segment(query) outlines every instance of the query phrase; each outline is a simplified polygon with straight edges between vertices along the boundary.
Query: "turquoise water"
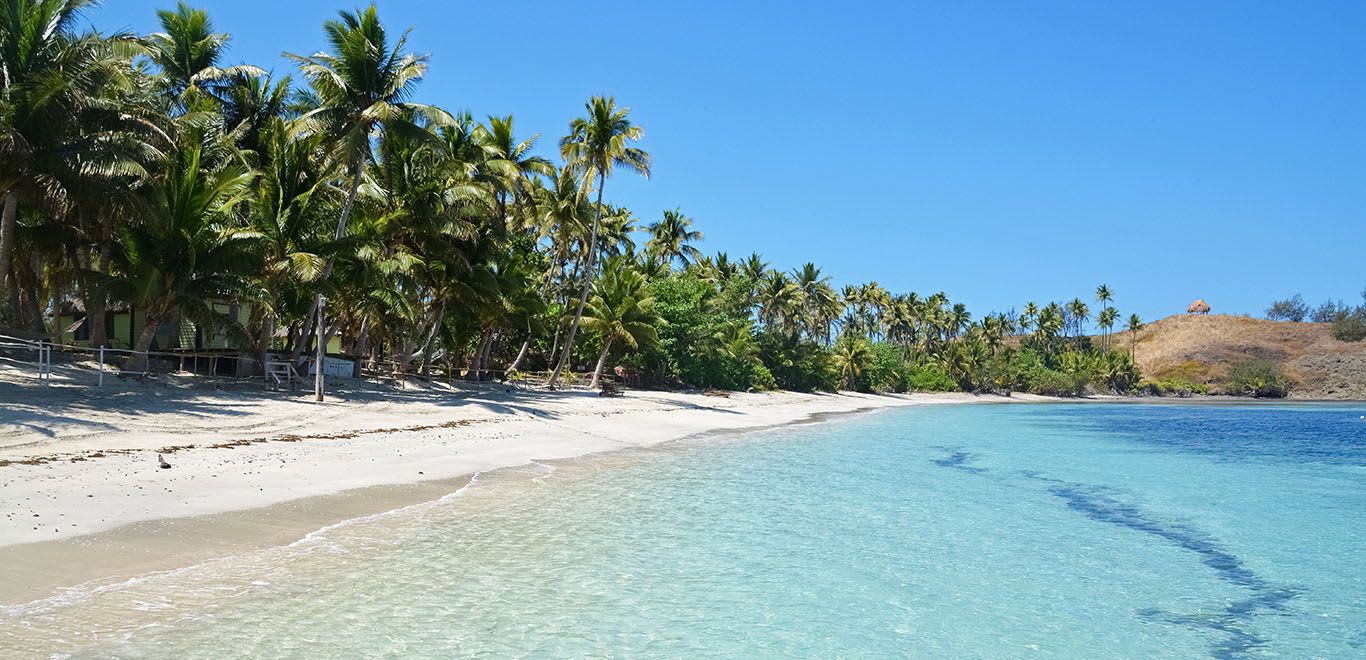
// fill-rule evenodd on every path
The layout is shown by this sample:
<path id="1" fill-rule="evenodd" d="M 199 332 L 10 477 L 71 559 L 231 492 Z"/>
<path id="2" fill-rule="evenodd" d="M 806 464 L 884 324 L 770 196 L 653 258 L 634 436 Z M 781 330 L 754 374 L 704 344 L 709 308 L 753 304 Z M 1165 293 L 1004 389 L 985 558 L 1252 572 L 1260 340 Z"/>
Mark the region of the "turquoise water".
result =
<path id="1" fill-rule="evenodd" d="M 1085 405 L 923 407 L 736 436 L 695 439 L 660 448 L 484 475 L 457 496 L 321 531 L 292 545 L 0 612 L 0 644 L 23 654 L 86 657 L 788 657 L 1125 658 L 1366 657 L 1366 422 L 1360 405 Z"/>

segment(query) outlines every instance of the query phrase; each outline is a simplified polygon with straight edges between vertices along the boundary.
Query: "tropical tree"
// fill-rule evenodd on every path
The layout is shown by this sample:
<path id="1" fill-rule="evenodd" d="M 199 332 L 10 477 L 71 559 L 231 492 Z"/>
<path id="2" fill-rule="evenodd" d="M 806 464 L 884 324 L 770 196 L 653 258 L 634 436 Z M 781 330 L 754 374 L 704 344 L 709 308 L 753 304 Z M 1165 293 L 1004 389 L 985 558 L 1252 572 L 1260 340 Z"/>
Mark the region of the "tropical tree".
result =
<path id="1" fill-rule="evenodd" d="M 260 236 L 235 225 L 235 209 L 248 199 L 253 173 L 238 161 L 219 151 L 213 136 L 193 136 L 202 140 L 181 146 L 149 193 L 146 215 L 124 229 L 114 275 L 101 275 L 97 282 L 107 292 L 134 305 L 145 317 L 126 370 L 145 371 L 150 348 L 163 321 L 174 311 L 201 323 L 231 326 L 234 320 L 217 311 L 217 303 L 259 299 L 264 297 L 252 275 L 261 269 L 253 245 Z"/>
<path id="2" fill-rule="evenodd" d="M 531 181 L 538 176 L 553 177 L 556 169 L 547 159 L 533 154 L 538 134 L 522 141 L 515 137 L 512 114 L 503 117 L 489 116 L 487 125 L 481 125 L 477 130 L 477 141 L 486 153 L 481 167 L 496 176 L 497 214 L 501 226 L 507 223 L 509 199 L 528 204 L 533 200 Z"/>
<path id="3" fill-rule="evenodd" d="M 274 336 L 277 318 L 297 302 L 297 286 L 314 285 L 321 276 L 325 259 L 321 256 L 328 243 L 323 216 L 332 208 L 328 180 L 332 174 L 327 162 L 314 156 L 321 150 L 321 135 L 293 138 L 286 122 L 277 118 L 270 123 L 262 150 L 263 162 L 250 202 L 248 215 L 251 229 L 258 235 L 258 250 L 263 259 L 261 281 L 267 297 L 262 300 L 259 317 L 262 362 Z"/>
<path id="4" fill-rule="evenodd" d="M 1088 306 L 1079 298 L 1075 298 L 1065 306 L 1069 323 L 1070 331 L 1073 336 L 1080 336 L 1083 332 L 1085 324 L 1090 319 L 1090 312 Z"/>
<path id="5" fill-rule="evenodd" d="M 648 226 L 647 230 L 651 237 L 646 245 L 646 251 L 652 258 L 662 264 L 669 264 L 676 259 L 683 268 L 702 258 L 701 252 L 692 243 L 703 240 L 703 232 L 692 229 L 693 220 L 685 216 L 680 209 L 665 210 L 661 220 Z"/>
<path id="6" fill-rule="evenodd" d="M 1102 309 L 1100 313 L 1097 317 L 1097 324 L 1106 330 L 1105 344 L 1108 350 L 1109 343 L 1108 330 L 1107 326 L 1100 320 L 1106 316 L 1106 310 L 1110 309 L 1110 303 L 1113 299 L 1113 291 L 1105 284 L 1100 284 L 1095 291 L 1095 298 L 1097 302 L 1101 303 Z M 1110 314 L 1111 326 L 1116 318 L 1114 314 Z"/>
<path id="7" fill-rule="evenodd" d="M 155 127 L 150 110 L 134 101 L 137 88 L 136 71 L 131 64 L 132 41 L 122 35 L 106 38 L 94 33 L 78 34 L 75 30 L 81 11 L 93 5 L 93 0 L 5 0 L 0 3 L 0 199 L 0 303 L 17 298 L 12 265 L 20 203 L 58 215 L 65 214 L 81 186 L 95 178 L 119 182 L 125 190 L 147 175 L 145 165 L 162 157 L 155 144 L 165 145 L 169 140 Z"/>
<path id="8" fill-rule="evenodd" d="M 373 158 L 371 144 L 375 131 L 380 128 L 419 135 L 431 135 L 416 123 L 422 120 L 438 125 L 453 123 L 453 119 L 441 109 L 406 101 L 427 70 L 428 57 L 405 53 L 408 35 L 405 31 L 390 48 L 387 34 L 372 3 L 367 9 L 339 13 L 339 20 L 325 21 L 324 30 L 332 51 L 306 56 L 284 53 L 298 64 L 313 93 L 318 106 L 300 116 L 300 125 L 306 130 L 321 131 L 336 148 L 334 156 L 346 165 L 349 180 L 333 236 L 339 242 L 346 234 L 346 230 L 363 177 L 365 164 Z M 326 328 L 323 295 L 319 290 L 314 299 L 312 317 L 319 328 Z M 329 256 L 320 275 L 325 278 L 331 273 L 335 259 Z M 319 353 L 324 352 L 328 337 L 319 337 Z M 323 394 L 320 386 L 316 394 L 320 401 Z"/>
<path id="9" fill-rule="evenodd" d="M 161 71 L 159 86 L 165 98 L 181 110 L 194 101 L 185 95 L 192 90 L 207 99 L 216 91 L 215 87 L 235 77 L 265 75 L 259 68 L 245 65 L 223 68 L 218 65 L 230 39 L 228 33 L 214 33 L 212 23 L 205 11 L 191 7 L 183 2 L 178 2 L 175 10 L 158 10 L 157 17 L 163 31 L 150 34 L 142 40 L 147 56 Z"/>
<path id="10" fill-rule="evenodd" d="M 584 280 L 579 300 L 566 336 L 562 353 L 548 382 L 548 387 L 554 388 L 570 358 L 575 338 L 589 294 L 594 267 L 599 228 L 602 218 L 605 181 L 617 167 L 635 171 L 648 177 L 652 159 L 648 153 L 630 145 L 643 137 L 643 128 L 631 122 L 628 108 L 619 108 L 612 97 L 592 97 L 585 105 L 588 116 L 574 119 L 570 125 L 570 134 L 561 140 L 561 154 L 567 165 L 582 177 L 585 186 L 597 179 L 597 199 L 594 209 L 594 217 L 583 261 Z"/>
<path id="11" fill-rule="evenodd" d="M 1105 332 L 1104 348 L 1107 352 L 1111 349 L 1110 334 L 1113 327 L 1116 323 L 1118 319 L 1118 311 L 1113 307 L 1105 307 L 1097 317 L 1097 323 Z"/>
<path id="12" fill-rule="evenodd" d="M 769 330 L 780 329 L 789 334 L 795 334 L 797 329 L 796 320 L 796 313 L 800 306 L 801 292 L 789 276 L 779 271 L 769 271 L 760 283 L 757 293 L 760 320 Z"/>
<path id="13" fill-rule="evenodd" d="M 1127 322 L 1126 329 L 1130 332 L 1131 342 L 1131 353 L 1130 357 L 1131 361 L 1136 361 L 1136 340 L 1137 332 L 1144 328 L 1144 324 L 1138 314 L 1131 314 Z"/>
<path id="14" fill-rule="evenodd" d="M 844 306 L 839 295 L 830 284 L 831 278 L 822 274 L 821 269 L 811 262 L 807 262 L 801 267 L 793 271 L 792 276 L 800 295 L 800 308 L 799 321 L 811 338 L 828 342 L 832 325 L 838 318 Z"/>
<path id="15" fill-rule="evenodd" d="M 840 338 L 835 344 L 835 359 L 840 375 L 840 384 L 842 388 L 850 390 L 858 389 L 860 379 L 867 370 L 873 359 L 871 347 L 866 338 L 851 333 L 841 334 Z"/>
<path id="16" fill-rule="evenodd" d="M 594 294 L 581 317 L 584 327 L 602 336 L 603 347 L 592 376 L 589 388 L 596 388 L 610 352 L 619 341 L 632 351 L 657 343 L 659 338 L 656 327 L 661 321 L 654 308 L 654 299 L 650 294 L 645 279 L 632 269 L 628 260 L 622 257 L 611 257 L 604 263 L 602 276 L 594 283 Z"/>

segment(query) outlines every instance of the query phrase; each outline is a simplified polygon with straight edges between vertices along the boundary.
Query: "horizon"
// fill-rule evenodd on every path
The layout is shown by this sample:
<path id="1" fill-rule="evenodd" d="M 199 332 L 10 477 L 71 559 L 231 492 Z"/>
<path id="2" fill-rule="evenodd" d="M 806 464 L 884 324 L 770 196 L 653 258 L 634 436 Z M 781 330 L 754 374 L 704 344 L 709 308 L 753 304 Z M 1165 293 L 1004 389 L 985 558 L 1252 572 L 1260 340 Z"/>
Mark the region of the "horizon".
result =
<path id="1" fill-rule="evenodd" d="M 656 157 L 653 179 L 614 176 L 606 195 L 647 223 L 678 206 L 706 236 L 699 249 L 741 257 L 754 250 L 785 271 L 812 260 L 839 285 L 875 281 L 892 291 L 945 292 L 974 315 L 1079 297 L 1088 302 L 1101 282 L 1116 290 L 1116 307 L 1150 321 L 1182 312 L 1197 297 L 1221 313 L 1261 316 L 1272 301 L 1300 292 L 1311 306 L 1325 299 L 1355 301 L 1366 278 L 1348 272 L 1356 247 L 1339 236 L 1358 228 L 1366 200 L 1366 73 L 1352 67 L 1366 52 L 1350 27 L 1366 19 L 1366 6 L 1332 2 L 1307 11 L 1269 6 L 1096 7 L 1056 3 L 1026 8 L 997 3 L 908 9 L 883 5 L 855 15 L 832 8 L 634 8 L 628 57 L 611 45 L 606 59 L 587 51 L 568 68 L 545 55 L 574 51 L 589 21 L 606 11 L 594 6 L 474 6 L 461 13 L 448 6 L 380 5 L 380 17 L 395 31 L 412 27 L 409 49 L 432 57 L 415 99 L 482 117 L 511 113 L 520 137 L 540 133 L 536 152 L 559 161 L 555 143 L 591 94 L 613 95 L 647 131 L 642 146 Z M 271 6 L 272 21 L 256 21 L 264 3 L 190 2 L 208 11 L 217 31 L 231 33 L 227 63 L 250 62 L 299 79 L 280 51 L 310 54 L 323 46 L 322 23 L 353 4 L 317 1 Z M 97 6 L 85 18 L 102 32 L 156 30 L 155 10 L 175 3 L 135 1 Z M 819 139 L 849 151 L 850 158 L 806 146 Z"/>

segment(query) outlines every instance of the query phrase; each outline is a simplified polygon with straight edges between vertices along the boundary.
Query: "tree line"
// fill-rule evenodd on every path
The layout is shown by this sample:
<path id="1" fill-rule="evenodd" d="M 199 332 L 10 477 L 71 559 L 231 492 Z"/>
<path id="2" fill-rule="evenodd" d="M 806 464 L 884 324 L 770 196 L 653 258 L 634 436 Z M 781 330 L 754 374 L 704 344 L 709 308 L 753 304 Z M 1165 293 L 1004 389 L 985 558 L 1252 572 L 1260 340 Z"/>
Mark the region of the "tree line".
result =
<path id="1" fill-rule="evenodd" d="M 592 97 L 558 140 L 558 161 L 539 155 L 540 136 L 520 133 L 511 115 L 478 118 L 416 101 L 429 58 L 411 51 L 408 32 L 390 34 L 371 5 L 323 22 L 319 51 L 284 54 L 297 68 L 297 78 L 223 62 L 230 36 L 216 31 L 207 13 L 184 4 L 157 13 L 161 31 L 145 35 L 79 30 L 80 16 L 92 0 L 6 0 L 0 3 L 0 326 L 56 335 L 55 311 L 76 302 L 90 320 L 115 307 L 138 309 L 145 319 L 131 344 L 135 351 L 154 349 L 164 324 L 186 321 L 230 335 L 236 348 L 263 361 L 269 351 L 299 363 L 336 339 L 361 367 L 424 376 L 439 368 L 478 381 L 521 371 L 546 371 L 552 388 L 588 370 L 593 386 L 611 367 L 647 385 L 736 389 L 1029 391 L 1069 395 L 1092 389 L 1127 391 L 1138 383 L 1132 345 L 1143 322 L 1134 314 L 1123 320 L 1106 285 L 1081 298 L 976 318 L 944 294 L 891 293 L 876 283 L 836 287 L 816 264 L 777 268 L 756 253 L 738 259 L 699 250 L 703 235 L 680 208 L 644 220 L 606 195 L 615 176 L 651 174 L 652 160 L 629 110 L 610 97 Z M 91 346 L 110 344 L 104 322 L 87 323 Z M 146 356 L 133 355 L 124 369 L 141 370 Z"/>

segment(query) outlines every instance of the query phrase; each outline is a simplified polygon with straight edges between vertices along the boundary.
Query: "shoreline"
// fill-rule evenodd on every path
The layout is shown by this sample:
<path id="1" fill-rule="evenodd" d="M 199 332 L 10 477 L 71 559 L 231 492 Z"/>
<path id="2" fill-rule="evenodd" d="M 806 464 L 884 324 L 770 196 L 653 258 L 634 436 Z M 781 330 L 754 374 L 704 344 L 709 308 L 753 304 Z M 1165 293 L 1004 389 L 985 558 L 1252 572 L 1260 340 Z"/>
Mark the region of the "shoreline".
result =
<path id="1" fill-rule="evenodd" d="M 390 425 L 395 420 L 361 409 L 322 421 L 319 433 L 264 438 L 216 431 L 212 416 L 179 429 L 180 444 L 160 445 L 163 436 L 113 427 L 95 439 L 84 436 L 54 454 L 24 453 L 14 445 L 0 448 L 0 497 L 7 505 L 0 523 L 0 560 L 7 568 L 0 580 L 0 604 L 10 605 L 48 598 L 68 588 L 183 567 L 242 552 L 288 544 L 328 526 L 436 500 L 460 489 L 478 474 L 540 462 L 582 458 L 710 435 L 745 433 L 904 406 L 976 403 L 1017 403 L 1050 399 L 946 394 L 897 395 L 762 393 L 717 398 L 703 395 L 640 391 L 612 400 L 572 391 L 553 394 L 492 392 L 485 388 L 461 392 L 461 406 L 434 414 L 427 410 L 399 411 L 399 416 L 422 424 Z M 320 409 L 309 401 L 270 401 L 311 419 Z M 168 471 L 156 467 L 159 449 L 172 465 Z M 449 405 L 448 395 L 435 395 L 426 404 Z M 351 432 L 332 428 L 349 424 Z"/>

